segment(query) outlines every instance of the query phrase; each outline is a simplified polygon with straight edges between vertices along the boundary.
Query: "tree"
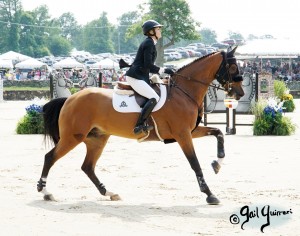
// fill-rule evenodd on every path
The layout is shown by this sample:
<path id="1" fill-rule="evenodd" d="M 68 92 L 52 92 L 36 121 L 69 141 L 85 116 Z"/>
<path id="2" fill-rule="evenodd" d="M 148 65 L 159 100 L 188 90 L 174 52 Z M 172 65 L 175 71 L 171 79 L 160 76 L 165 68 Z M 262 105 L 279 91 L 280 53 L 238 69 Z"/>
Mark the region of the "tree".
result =
<path id="1" fill-rule="evenodd" d="M 66 38 L 56 35 L 51 37 L 50 36 L 49 42 L 49 46 L 51 53 L 55 56 L 69 56 L 70 52 L 72 48 L 70 43 Z"/>
<path id="2" fill-rule="evenodd" d="M 126 36 L 126 32 L 128 28 L 136 22 L 139 18 L 138 12 L 136 11 L 131 11 L 133 12 L 128 12 L 124 14 L 119 18 L 118 19 L 119 25 L 117 26 L 117 30 L 114 32 L 113 37 L 114 46 L 116 50 L 115 51 L 120 54 L 124 53 L 128 53 L 136 51 L 139 45 L 139 43 L 142 39 L 144 37 L 140 35 L 136 35 L 131 38 L 127 38 Z"/>
<path id="3" fill-rule="evenodd" d="M 48 39 L 49 33 L 47 33 L 50 20 L 48 9 L 47 5 L 42 5 L 31 11 L 22 11 L 22 13 L 19 21 L 20 35 L 20 52 L 29 56 L 34 57 L 40 57 L 50 55 L 47 43 L 48 43 Z"/>
<path id="4" fill-rule="evenodd" d="M 47 6 L 45 5 L 41 5 L 33 10 L 34 23 L 35 27 L 32 27 L 32 29 L 37 46 L 40 47 L 46 46 L 47 38 L 49 34 L 49 32 L 47 32 L 49 23 L 51 18 L 50 17 L 49 10 Z"/>
<path id="5" fill-rule="evenodd" d="M 244 40 L 244 37 L 242 36 L 243 35 L 237 32 L 235 32 L 229 31 L 229 38 L 232 39 L 240 39 Z"/>
<path id="6" fill-rule="evenodd" d="M 74 39 L 75 39 L 77 34 L 79 33 L 80 29 L 79 25 L 78 25 L 77 21 L 74 16 L 73 13 L 67 12 L 68 13 L 63 13 L 58 19 L 58 24 L 61 28 L 61 36 L 62 36 L 69 40 L 74 47 Z"/>
<path id="7" fill-rule="evenodd" d="M 2 21 L 0 30 L 1 30 L 1 38 L 0 42 L 1 50 L 7 51 L 10 50 L 19 51 L 19 28 L 18 24 L 22 9 L 20 0 L 0 0 L 0 20 Z"/>
<path id="8" fill-rule="evenodd" d="M 85 25 L 83 30 L 84 32 L 84 36 L 83 34 L 84 40 L 84 50 L 88 51 L 91 53 L 96 54 L 106 52 L 114 52 L 114 49 L 112 39 L 112 34 L 114 30 L 114 26 L 109 23 L 106 12 L 103 12 L 99 18 L 99 19 L 93 21 Z"/>
<path id="9" fill-rule="evenodd" d="M 158 0 L 149 0 L 149 12 L 143 15 L 140 21 L 136 22 L 136 24 L 129 28 L 128 34 L 132 36 L 141 33 L 141 26 L 144 21 L 149 19 L 153 19 L 164 25 L 163 30 L 163 35 L 162 39 L 158 41 L 157 45 L 156 45 L 158 53 L 157 62 L 158 65 L 163 65 L 163 53 L 164 49 L 169 47 L 173 45 L 183 39 L 193 40 L 200 39 L 200 35 L 196 30 L 197 25 L 198 27 L 201 24 L 193 20 L 191 16 L 191 12 L 189 6 L 185 0 L 170 0 L 166 1 Z M 142 8 L 141 4 L 139 7 Z"/>
<path id="10" fill-rule="evenodd" d="M 35 34 L 34 30 L 32 26 L 34 25 L 35 21 L 34 15 L 33 12 L 28 12 L 22 12 L 22 14 L 20 20 L 20 52 L 24 54 L 29 56 L 34 57 L 34 49 L 38 47 L 37 46 L 35 39 Z"/>
<path id="11" fill-rule="evenodd" d="M 249 34 L 247 39 L 250 40 L 258 39 L 259 37 L 252 34 Z"/>
<path id="12" fill-rule="evenodd" d="M 210 45 L 217 42 L 217 35 L 215 31 L 208 28 L 202 28 L 204 29 L 200 30 L 201 40 L 199 40 L 205 44 Z"/>

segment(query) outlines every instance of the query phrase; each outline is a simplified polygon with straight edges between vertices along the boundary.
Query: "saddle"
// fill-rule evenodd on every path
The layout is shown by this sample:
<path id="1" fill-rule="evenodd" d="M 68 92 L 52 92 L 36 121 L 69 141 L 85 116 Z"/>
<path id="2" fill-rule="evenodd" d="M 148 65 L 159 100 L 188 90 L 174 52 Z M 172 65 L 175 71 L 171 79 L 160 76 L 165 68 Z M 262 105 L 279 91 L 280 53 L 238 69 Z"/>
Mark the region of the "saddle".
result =
<path id="1" fill-rule="evenodd" d="M 134 91 L 134 89 L 126 82 L 118 81 L 116 85 L 116 90 L 123 91 L 118 93 L 121 94 L 131 94 L 128 96 L 134 96 L 137 103 L 141 108 L 144 107 L 145 104 L 148 100 L 149 99 L 145 97 Z M 159 97 L 161 96 L 160 89 L 158 85 L 158 83 L 153 83 L 155 84 L 150 84 L 151 88 L 157 93 Z"/>

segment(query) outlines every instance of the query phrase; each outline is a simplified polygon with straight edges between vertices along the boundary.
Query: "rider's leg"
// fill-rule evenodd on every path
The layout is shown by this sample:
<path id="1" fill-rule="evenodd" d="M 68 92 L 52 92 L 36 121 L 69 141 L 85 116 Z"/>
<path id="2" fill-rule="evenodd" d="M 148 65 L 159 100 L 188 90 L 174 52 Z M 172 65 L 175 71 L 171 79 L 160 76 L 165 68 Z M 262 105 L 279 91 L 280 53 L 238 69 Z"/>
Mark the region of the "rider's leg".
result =
<path id="1" fill-rule="evenodd" d="M 142 109 L 141 113 L 137 121 L 136 125 L 134 129 L 134 133 L 137 134 L 139 134 L 143 131 L 148 131 L 153 129 L 153 126 L 151 126 L 145 125 L 145 122 L 151 113 L 153 109 L 157 103 L 155 98 L 150 98 L 152 99 L 148 100 Z"/>
<path id="2" fill-rule="evenodd" d="M 134 129 L 134 133 L 137 134 L 142 133 L 140 132 L 145 131 L 153 129 L 153 127 L 151 126 L 144 126 L 144 124 L 147 119 L 151 113 L 157 103 L 159 99 L 159 97 L 157 94 L 145 81 L 132 78 L 127 76 L 127 78 L 126 76 L 127 81 L 136 92 L 145 97 L 149 99 L 146 103 L 142 109 L 141 113 L 136 124 L 136 126 Z"/>

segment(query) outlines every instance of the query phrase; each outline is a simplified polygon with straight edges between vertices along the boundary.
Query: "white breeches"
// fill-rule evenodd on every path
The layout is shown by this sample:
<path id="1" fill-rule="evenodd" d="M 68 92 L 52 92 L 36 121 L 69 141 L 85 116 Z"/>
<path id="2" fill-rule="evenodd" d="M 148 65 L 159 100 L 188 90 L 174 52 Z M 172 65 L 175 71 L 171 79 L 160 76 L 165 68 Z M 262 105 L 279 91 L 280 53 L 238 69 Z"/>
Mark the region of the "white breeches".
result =
<path id="1" fill-rule="evenodd" d="M 149 99 L 154 98 L 155 98 L 157 103 L 159 101 L 159 97 L 158 95 L 145 81 L 137 79 L 127 76 L 126 75 L 126 79 L 128 83 L 136 92 L 145 97 Z"/>

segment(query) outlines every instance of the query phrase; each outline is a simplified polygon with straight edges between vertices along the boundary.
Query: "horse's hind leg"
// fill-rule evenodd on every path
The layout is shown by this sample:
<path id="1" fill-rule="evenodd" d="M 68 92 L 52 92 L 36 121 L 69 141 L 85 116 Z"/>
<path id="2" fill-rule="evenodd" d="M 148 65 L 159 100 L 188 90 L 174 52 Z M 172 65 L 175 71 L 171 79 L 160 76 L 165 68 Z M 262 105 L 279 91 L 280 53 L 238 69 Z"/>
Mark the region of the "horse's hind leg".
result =
<path id="1" fill-rule="evenodd" d="M 225 156 L 224 143 L 224 136 L 220 129 L 208 127 L 199 126 L 193 131 L 192 136 L 193 138 L 197 138 L 209 135 L 212 135 L 216 137 L 217 139 L 217 154 L 218 160 L 216 161 L 215 159 L 212 163 L 212 166 L 215 173 L 217 174 L 219 171 L 221 167 L 221 163 L 222 163 Z"/>
<path id="2" fill-rule="evenodd" d="M 93 134 L 85 140 L 85 142 L 87 149 L 87 153 L 83 164 L 81 168 L 95 185 L 101 194 L 105 196 L 109 196 L 111 200 L 120 200 L 120 196 L 111 192 L 107 191 L 103 183 L 101 183 L 95 173 L 95 167 L 97 162 L 100 157 L 107 142 L 110 136 L 111 135 L 97 134 Z"/>
<path id="3" fill-rule="evenodd" d="M 40 192 L 44 194 L 44 200 L 54 200 L 54 199 L 53 195 L 46 190 L 46 185 L 47 177 L 49 173 L 50 169 L 54 164 L 54 163 L 66 154 L 81 142 L 75 140 L 71 141 L 66 142 L 68 143 L 64 143 L 61 139 L 58 143 L 51 151 L 46 154 L 44 160 L 44 164 L 41 176 L 38 182 L 37 187 L 38 192 Z"/>

